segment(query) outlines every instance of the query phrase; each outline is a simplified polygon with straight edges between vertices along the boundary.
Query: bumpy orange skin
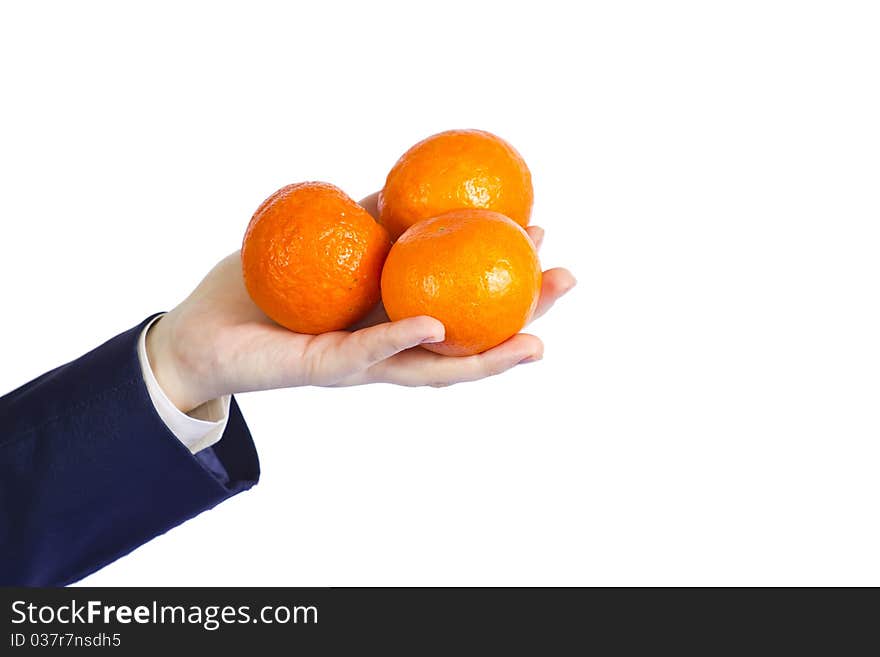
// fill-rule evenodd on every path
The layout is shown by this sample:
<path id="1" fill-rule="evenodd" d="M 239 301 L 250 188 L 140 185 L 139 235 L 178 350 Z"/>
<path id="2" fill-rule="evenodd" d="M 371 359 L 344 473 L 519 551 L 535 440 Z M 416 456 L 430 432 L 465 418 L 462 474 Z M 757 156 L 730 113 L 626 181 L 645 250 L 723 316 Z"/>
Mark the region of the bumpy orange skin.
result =
<path id="1" fill-rule="evenodd" d="M 245 285 L 253 301 L 274 321 L 295 332 L 313 334 L 342 329 L 362 318 L 379 301 L 381 269 L 391 244 L 387 233 L 365 210 L 334 185 L 320 182 L 305 182 L 284 187 L 265 200 L 253 215 L 244 237 L 241 255 Z"/>
<path id="2" fill-rule="evenodd" d="M 382 273 L 382 298 L 389 318 L 395 320 L 418 315 L 429 315 L 441 321 L 447 329 L 444 342 L 421 345 L 427 349 L 445 355 L 462 356 L 480 353 L 499 344 L 519 332 L 532 316 L 539 296 L 542 275 L 535 247 L 522 227 L 499 213 L 481 210 L 459 210 L 419 222 L 406 231 L 391 248 Z"/>
<path id="3" fill-rule="evenodd" d="M 499 137 L 481 130 L 452 130 L 429 137 L 413 146 L 401 157 L 388 174 L 386 183 L 378 198 L 379 219 L 394 240 L 399 237 L 408 227 L 421 220 L 458 209 L 479 208 L 500 212 L 524 227 L 528 225 L 533 203 L 533 190 L 530 172 L 524 160 L 512 146 Z"/>

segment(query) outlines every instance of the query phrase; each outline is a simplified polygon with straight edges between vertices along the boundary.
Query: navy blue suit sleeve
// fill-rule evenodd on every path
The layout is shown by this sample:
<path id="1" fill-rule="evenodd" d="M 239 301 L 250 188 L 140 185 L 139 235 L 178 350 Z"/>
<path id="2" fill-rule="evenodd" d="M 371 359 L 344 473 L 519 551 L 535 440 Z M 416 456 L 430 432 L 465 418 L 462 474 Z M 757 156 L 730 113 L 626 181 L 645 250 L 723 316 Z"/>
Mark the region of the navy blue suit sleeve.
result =
<path id="1" fill-rule="evenodd" d="M 137 340 L 147 321 L 112 339 L 78 359 L 49 372 L 0 398 L 0 585 L 64 585 L 84 577 L 158 535 L 255 484 L 260 476 L 257 454 L 245 421 L 233 399 L 226 431 L 208 458 L 196 458 L 168 429 L 155 410 L 143 380 L 137 354 Z"/>

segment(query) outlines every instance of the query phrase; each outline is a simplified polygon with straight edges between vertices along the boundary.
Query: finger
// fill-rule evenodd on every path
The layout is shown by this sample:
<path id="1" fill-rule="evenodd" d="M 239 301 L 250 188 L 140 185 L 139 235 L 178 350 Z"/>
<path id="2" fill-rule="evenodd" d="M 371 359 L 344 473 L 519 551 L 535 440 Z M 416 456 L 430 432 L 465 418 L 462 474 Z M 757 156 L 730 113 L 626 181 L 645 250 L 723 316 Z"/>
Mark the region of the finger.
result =
<path id="1" fill-rule="evenodd" d="M 577 282 L 573 275 L 567 269 L 561 268 L 554 268 L 544 272 L 542 276 L 542 286 L 537 306 L 531 320 L 531 322 L 543 315 L 552 307 L 555 302 L 574 287 Z"/>
<path id="2" fill-rule="evenodd" d="M 442 341 L 445 337 L 445 329 L 442 323 L 435 319 L 427 316 L 419 316 L 381 324 L 353 332 L 339 345 L 338 354 L 341 361 L 347 364 L 349 372 L 361 371 L 402 351 L 423 343 Z"/>
<path id="3" fill-rule="evenodd" d="M 367 374 L 370 380 L 392 383 L 408 386 L 420 386 L 429 385 L 437 387 L 481 379 L 499 374 L 523 362 L 529 362 L 542 359 L 543 353 L 543 344 L 537 337 L 527 334 L 518 334 L 501 344 L 481 354 L 464 357 L 443 356 L 423 349 L 416 349 L 399 354 L 374 366 Z"/>
<path id="4" fill-rule="evenodd" d="M 359 204 L 370 214 L 377 220 L 379 215 L 378 210 L 378 198 L 379 192 L 375 192 L 361 200 Z"/>
<path id="5" fill-rule="evenodd" d="M 535 246 L 536 250 L 540 250 L 544 237 L 545 233 L 544 229 L 538 226 L 529 226 L 525 229 Z"/>

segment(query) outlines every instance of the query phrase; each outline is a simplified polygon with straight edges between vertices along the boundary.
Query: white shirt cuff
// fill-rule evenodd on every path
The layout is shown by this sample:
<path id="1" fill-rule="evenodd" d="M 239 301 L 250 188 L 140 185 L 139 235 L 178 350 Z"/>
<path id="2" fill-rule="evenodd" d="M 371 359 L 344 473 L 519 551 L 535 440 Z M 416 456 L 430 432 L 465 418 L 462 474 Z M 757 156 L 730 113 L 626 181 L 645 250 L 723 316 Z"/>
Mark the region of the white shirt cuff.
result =
<path id="1" fill-rule="evenodd" d="M 152 320 L 144 329 L 140 335 L 138 345 L 138 356 L 147 390 L 157 413 L 172 433 L 194 454 L 218 442 L 222 436 L 228 420 L 231 396 L 227 395 L 207 402 L 186 414 L 179 410 L 168 398 L 157 382 L 148 359 L 146 349 L 146 335 L 150 328 L 162 315 Z"/>

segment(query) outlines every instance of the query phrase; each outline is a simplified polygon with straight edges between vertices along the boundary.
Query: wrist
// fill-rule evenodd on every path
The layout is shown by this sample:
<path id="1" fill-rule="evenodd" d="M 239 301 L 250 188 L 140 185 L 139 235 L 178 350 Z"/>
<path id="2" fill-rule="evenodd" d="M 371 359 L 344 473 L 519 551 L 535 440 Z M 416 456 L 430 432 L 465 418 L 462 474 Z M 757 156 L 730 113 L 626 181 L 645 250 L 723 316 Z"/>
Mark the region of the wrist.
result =
<path id="1" fill-rule="evenodd" d="M 146 333 L 145 344 L 149 365 L 160 388 L 172 404 L 185 414 L 212 398 L 205 395 L 195 383 L 197 379 L 191 365 L 183 355 L 187 352 L 186 346 L 180 344 L 175 327 L 175 317 L 172 311 L 155 322 Z"/>

